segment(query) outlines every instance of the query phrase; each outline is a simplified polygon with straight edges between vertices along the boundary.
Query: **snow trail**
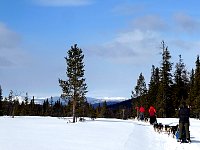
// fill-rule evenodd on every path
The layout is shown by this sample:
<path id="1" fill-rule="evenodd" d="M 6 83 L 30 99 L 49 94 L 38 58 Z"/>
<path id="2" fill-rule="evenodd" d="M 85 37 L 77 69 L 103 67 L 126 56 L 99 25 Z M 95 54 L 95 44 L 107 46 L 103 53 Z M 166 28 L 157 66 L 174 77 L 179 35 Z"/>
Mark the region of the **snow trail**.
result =
<path id="1" fill-rule="evenodd" d="M 180 144 L 180 143 L 176 141 L 177 140 L 170 135 L 169 137 L 165 132 L 159 133 L 154 131 L 153 126 L 148 123 L 138 121 L 134 120 L 133 123 L 134 128 L 130 134 L 128 139 L 126 143 L 125 144 L 125 150 L 130 150 L 130 148 L 138 150 L 147 150 L 151 149 L 156 150 L 180 150 L 200 150 L 200 142 L 197 140 L 193 140 L 196 138 L 192 137 L 191 137 L 193 142 L 191 144 L 185 143 Z M 176 124 L 179 122 L 175 121 L 177 122 L 168 123 L 165 124 L 170 124 L 174 123 Z"/>

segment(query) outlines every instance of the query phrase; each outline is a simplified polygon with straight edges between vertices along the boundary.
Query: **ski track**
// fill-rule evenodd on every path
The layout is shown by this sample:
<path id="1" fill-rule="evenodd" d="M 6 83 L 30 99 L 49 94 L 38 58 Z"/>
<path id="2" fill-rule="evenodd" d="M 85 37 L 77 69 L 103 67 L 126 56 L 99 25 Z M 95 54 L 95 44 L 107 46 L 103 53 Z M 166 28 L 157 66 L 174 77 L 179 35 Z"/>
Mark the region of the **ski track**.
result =
<path id="1" fill-rule="evenodd" d="M 191 136 L 194 143 L 181 143 L 177 142 L 175 138 L 174 138 L 170 135 L 168 135 L 165 133 L 164 132 L 160 133 L 154 131 L 153 126 L 148 123 L 143 122 L 134 120 L 133 123 L 133 127 L 134 125 L 132 132 L 131 132 L 127 141 L 125 144 L 125 150 L 130 150 L 130 147 L 132 147 L 132 149 L 141 150 L 157 149 L 166 150 L 194 150 L 198 149 L 200 150 L 200 145 L 198 140 L 195 140 L 194 136 L 193 138 L 193 133 Z M 176 123 L 178 122 L 174 122 L 172 123 Z M 168 124 L 173 124 L 171 123 L 170 123 Z M 140 137 L 138 138 L 135 137 Z M 140 141 L 142 140 L 143 142 Z M 142 129 L 141 127 L 142 125 Z"/>

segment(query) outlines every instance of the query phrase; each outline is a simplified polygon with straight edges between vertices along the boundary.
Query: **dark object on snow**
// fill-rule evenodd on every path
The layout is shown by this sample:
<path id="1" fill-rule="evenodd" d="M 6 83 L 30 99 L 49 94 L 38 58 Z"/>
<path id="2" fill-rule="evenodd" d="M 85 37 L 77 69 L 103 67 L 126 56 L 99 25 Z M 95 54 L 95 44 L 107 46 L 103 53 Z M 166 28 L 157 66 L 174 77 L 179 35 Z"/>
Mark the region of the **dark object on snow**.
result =
<path id="1" fill-rule="evenodd" d="M 178 130 L 178 124 L 175 126 L 170 126 L 171 132 L 173 136 L 174 139 L 176 133 Z"/>
<path id="2" fill-rule="evenodd" d="M 166 131 L 168 135 L 170 135 L 171 129 L 170 125 L 165 125 L 164 129 L 165 127 L 165 133 Z"/>
<path id="3" fill-rule="evenodd" d="M 184 131 L 182 130 L 185 130 L 186 139 L 189 141 L 190 141 L 189 126 L 189 125 L 190 109 L 187 107 L 185 102 L 183 102 L 182 105 L 179 110 L 179 139 L 182 140 L 184 135 L 183 136 Z"/>
<path id="4" fill-rule="evenodd" d="M 189 123 L 190 111 L 190 110 L 186 105 L 184 102 L 183 103 L 179 110 L 179 123 Z"/>
<path id="5" fill-rule="evenodd" d="M 149 119 L 146 117 L 144 119 L 145 122 L 148 122 Z"/>
<path id="6" fill-rule="evenodd" d="M 191 143 L 191 140 L 187 138 L 186 137 L 186 131 L 184 127 L 182 130 L 182 137 L 181 139 L 179 135 L 181 135 L 179 133 L 181 132 L 177 131 L 176 134 L 176 138 L 178 142 L 185 143 Z"/>
<path id="7" fill-rule="evenodd" d="M 96 116 L 94 114 L 92 117 L 91 115 L 91 120 L 95 120 L 96 118 Z"/>
<path id="8" fill-rule="evenodd" d="M 156 123 L 152 126 L 154 127 L 154 131 L 158 132 L 159 133 L 163 131 L 163 127 L 164 127 L 162 123 Z"/>
<path id="9" fill-rule="evenodd" d="M 84 122 L 85 120 L 82 116 L 79 120 L 80 122 Z"/>
<path id="10" fill-rule="evenodd" d="M 156 111 L 154 107 L 152 105 L 149 109 L 150 123 L 152 125 L 155 123 L 157 123 L 156 116 Z"/>

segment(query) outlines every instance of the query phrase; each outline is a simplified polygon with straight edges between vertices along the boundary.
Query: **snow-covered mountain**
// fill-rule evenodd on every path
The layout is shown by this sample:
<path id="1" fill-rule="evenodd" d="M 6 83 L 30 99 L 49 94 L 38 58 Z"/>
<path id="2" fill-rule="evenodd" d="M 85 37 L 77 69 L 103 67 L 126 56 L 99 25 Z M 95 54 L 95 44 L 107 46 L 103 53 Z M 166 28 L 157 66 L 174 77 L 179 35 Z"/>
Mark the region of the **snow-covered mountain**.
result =
<path id="1" fill-rule="evenodd" d="M 121 102 L 126 100 L 126 98 L 120 97 L 111 97 L 97 98 L 87 97 L 87 101 L 91 104 L 95 104 L 102 103 L 106 101 L 108 103 L 106 104 L 111 104 L 112 102 L 112 104 Z"/>
<path id="2" fill-rule="evenodd" d="M 126 98 L 120 97 L 109 97 L 99 98 L 85 97 L 87 98 L 87 102 L 95 106 L 99 104 L 99 103 L 101 104 L 106 101 L 107 103 L 107 105 L 115 104 L 126 100 Z M 47 100 L 51 103 L 52 100 L 52 103 L 54 103 L 59 100 L 64 104 L 68 103 L 67 102 L 67 100 L 60 98 L 62 97 L 56 96 L 51 96 L 53 97 L 40 98 L 34 97 L 34 101 L 37 104 L 43 104 L 44 100 L 45 100 L 49 99 Z M 25 97 L 23 96 L 16 96 L 12 99 L 15 99 L 16 100 L 17 98 L 20 103 L 23 101 L 24 101 Z M 33 97 L 29 97 L 29 103 L 33 98 Z"/>

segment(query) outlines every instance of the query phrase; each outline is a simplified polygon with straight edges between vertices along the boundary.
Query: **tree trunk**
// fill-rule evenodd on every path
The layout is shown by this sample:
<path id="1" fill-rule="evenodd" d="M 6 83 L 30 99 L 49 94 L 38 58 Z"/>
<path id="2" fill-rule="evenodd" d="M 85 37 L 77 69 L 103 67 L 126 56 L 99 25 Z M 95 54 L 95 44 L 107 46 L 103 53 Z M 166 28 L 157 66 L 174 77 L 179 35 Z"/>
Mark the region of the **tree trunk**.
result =
<path id="1" fill-rule="evenodd" d="M 76 118 L 75 114 L 76 102 L 77 101 L 73 100 L 73 115 L 72 113 L 73 119 L 73 123 L 75 123 L 75 116 Z"/>

